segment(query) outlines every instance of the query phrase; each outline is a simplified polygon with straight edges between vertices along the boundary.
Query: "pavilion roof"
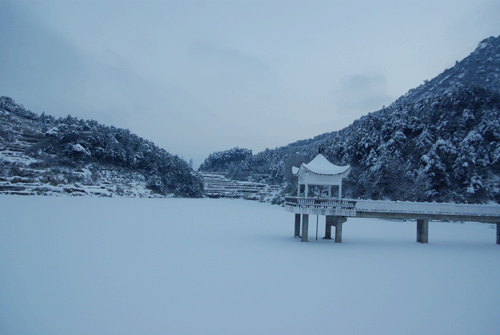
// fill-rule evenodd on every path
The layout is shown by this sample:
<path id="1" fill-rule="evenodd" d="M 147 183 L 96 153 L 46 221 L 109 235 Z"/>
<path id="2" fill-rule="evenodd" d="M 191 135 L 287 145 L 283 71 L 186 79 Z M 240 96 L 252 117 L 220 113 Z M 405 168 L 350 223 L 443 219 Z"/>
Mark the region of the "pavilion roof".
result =
<path id="1" fill-rule="evenodd" d="M 318 154 L 312 161 L 307 164 L 302 163 L 300 167 L 292 167 L 292 171 L 294 175 L 298 175 L 301 170 L 303 169 L 308 172 L 313 174 L 322 175 L 331 175 L 331 176 L 343 174 L 350 169 L 350 165 L 344 166 L 338 166 L 333 164 L 326 159 L 322 154 Z"/>

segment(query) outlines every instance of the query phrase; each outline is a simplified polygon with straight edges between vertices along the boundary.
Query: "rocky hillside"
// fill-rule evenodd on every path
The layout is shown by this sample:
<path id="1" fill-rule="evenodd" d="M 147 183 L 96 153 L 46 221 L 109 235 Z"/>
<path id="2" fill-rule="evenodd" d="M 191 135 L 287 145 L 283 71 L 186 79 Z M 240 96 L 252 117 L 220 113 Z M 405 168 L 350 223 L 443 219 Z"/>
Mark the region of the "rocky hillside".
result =
<path id="1" fill-rule="evenodd" d="M 198 197 L 203 196 L 203 186 L 202 177 L 191 169 L 185 161 L 159 148 L 149 141 L 140 138 L 128 130 L 104 126 L 93 120 L 82 120 L 69 116 L 57 119 L 44 114 L 40 115 L 31 112 L 7 97 L 0 97 L 0 193 L 6 194 L 83 195 L 106 196 L 153 197 L 165 196 Z"/>

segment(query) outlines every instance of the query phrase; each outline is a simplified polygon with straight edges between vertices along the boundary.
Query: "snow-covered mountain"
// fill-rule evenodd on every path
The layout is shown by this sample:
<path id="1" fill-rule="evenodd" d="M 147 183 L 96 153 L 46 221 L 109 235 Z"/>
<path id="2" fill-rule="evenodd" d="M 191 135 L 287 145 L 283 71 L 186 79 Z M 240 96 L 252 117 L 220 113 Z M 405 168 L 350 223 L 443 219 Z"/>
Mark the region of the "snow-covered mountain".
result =
<path id="1" fill-rule="evenodd" d="M 237 175 L 242 171 L 247 175 L 267 173 L 270 177 L 267 182 L 289 181 L 292 188 L 295 184 L 290 172 L 292 164 L 302 161 L 307 162 L 315 156 L 320 147 L 329 160 L 340 165 L 352 164 L 352 172 L 345 181 L 344 193 L 346 197 L 360 198 L 423 201 L 450 201 L 462 203 L 500 202 L 500 37 L 490 37 L 480 42 L 475 51 L 451 68 L 446 70 L 435 78 L 412 90 L 387 107 L 364 116 L 342 130 L 319 135 L 313 139 L 301 140 L 286 146 L 262 152 L 232 164 L 232 174 Z"/>
<path id="2" fill-rule="evenodd" d="M 416 88 L 410 90 L 406 95 L 400 98 L 406 103 L 415 103 L 424 98 L 434 97 L 443 94 L 454 87 L 461 86 L 478 86 L 490 91 L 496 92 L 500 92 L 500 37 L 489 37 L 480 42 L 475 51 L 461 61 L 457 61 L 455 65 L 451 68 L 446 70 L 433 79 L 428 81 Z"/>
<path id="3" fill-rule="evenodd" d="M 0 194 L 37 195 L 76 195 L 142 197 L 159 197 L 166 196 L 199 197 L 203 194 L 202 177 L 191 169 L 185 161 L 157 147 L 151 142 L 138 137 L 127 130 L 104 126 L 93 120 L 79 120 L 70 116 L 58 119 L 44 114 L 40 115 L 31 112 L 7 97 L 0 97 Z"/>
<path id="4" fill-rule="evenodd" d="M 500 37 L 491 37 L 482 41 L 470 55 L 433 79 L 410 91 L 386 108 L 366 115 L 342 130 L 319 135 L 312 139 L 301 140 L 283 147 L 264 151 L 254 155 L 248 150 L 238 148 L 210 155 L 202 166 L 212 172 L 224 172 L 233 179 L 274 184 L 289 182 L 288 190 L 293 192 L 294 182 L 289 170 L 296 162 L 312 160 L 320 147 L 329 160 L 340 165 L 351 164 L 352 172 L 345 181 L 344 193 L 346 197 L 422 201 L 447 201 L 472 203 L 493 201 L 500 202 Z M 103 126 L 93 120 L 87 121 L 71 117 L 56 119 L 51 116 L 34 114 L 7 97 L 0 97 L 0 193 L 15 194 L 58 194 L 112 196 L 177 196 L 198 197 L 203 195 L 203 177 L 193 171 L 185 161 L 124 129 Z"/>

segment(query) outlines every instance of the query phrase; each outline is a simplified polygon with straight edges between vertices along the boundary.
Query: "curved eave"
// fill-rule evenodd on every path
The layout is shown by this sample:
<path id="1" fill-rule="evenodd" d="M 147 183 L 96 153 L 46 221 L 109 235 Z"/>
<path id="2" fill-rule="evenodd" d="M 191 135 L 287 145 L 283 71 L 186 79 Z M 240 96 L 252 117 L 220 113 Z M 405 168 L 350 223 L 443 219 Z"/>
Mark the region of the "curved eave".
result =
<path id="1" fill-rule="evenodd" d="M 303 169 L 310 173 L 315 175 L 328 176 L 338 176 L 345 177 L 350 173 L 351 167 L 350 165 L 346 167 L 347 168 L 343 171 L 338 173 L 318 173 L 313 171 L 309 169 L 303 164 L 300 164 L 302 165 L 298 168 L 296 167 L 292 167 L 292 173 L 297 176 L 299 175 L 302 169 Z M 294 168 L 298 170 L 296 170 L 297 172 L 295 173 L 293 172 Z"/>

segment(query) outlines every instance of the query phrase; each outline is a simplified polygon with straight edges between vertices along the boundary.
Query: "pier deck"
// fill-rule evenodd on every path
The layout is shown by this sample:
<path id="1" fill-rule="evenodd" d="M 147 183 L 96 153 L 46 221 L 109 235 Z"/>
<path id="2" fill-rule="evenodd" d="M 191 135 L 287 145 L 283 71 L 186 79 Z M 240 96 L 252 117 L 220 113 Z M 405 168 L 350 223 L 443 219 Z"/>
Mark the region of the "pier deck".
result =
<path id="1" fill-rule="evenodd" d="M 496 243 L 500 245 L 500 205 L 461 204 L 439 203 L 430 203 L 387 201 L 357 200 L 322 198 L 288 197 L 285 200 L 285 210 L 296 214 L 295 221 L 295 234 L 297 238 L 300 225 L 300 218 L 302 214 L 302 241 L 308 241 L 307 233 L 308 215 L 323 215 L 327 216 L 326 223 L 325 238 L 331 238 L 331 226 L 336 226 L 336 242 L 341 242 L 342 223 L 350 217 L 392 219 L 417 220 L 417 242 L 428 243 L 428 222 L 432 220 L 463 221 L 470 221 L 497 224 L 497 238 Z"/>

